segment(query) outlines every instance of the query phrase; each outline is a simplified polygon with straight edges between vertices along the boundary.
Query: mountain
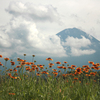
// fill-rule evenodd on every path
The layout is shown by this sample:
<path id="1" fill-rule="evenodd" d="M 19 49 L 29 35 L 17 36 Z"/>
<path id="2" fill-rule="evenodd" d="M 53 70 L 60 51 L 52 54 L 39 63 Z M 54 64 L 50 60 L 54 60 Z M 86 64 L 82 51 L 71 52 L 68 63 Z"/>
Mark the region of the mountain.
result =
<path id="1" fill-rule="evenodd" d="M 68 57 L 67 56 L 66 60 L 68 59 L 69 63 L 78 65 L 79 66 L 85 65 L 88 64 L 88 61 L 93 61 L 95 63 L 100 63 L 100 51 L 99 53 L 100 47 L 100 41 L 95 38 L 92 36 L 79 29 L 75 28 L 69 28 L 67 29 L 66 29 L 56 34 L 59 38 L 60 36 L 61 43 L 63 47 L 66 51 L 66 54 L 68 54 Z"/>
<path id="2" fill-rule="evenodd" d="M 100 47 L 99 43 L 100 45 L 100 41 L 95 38 L 92 36 L 79 29 L 75 28 L 69 28 L 67 29 L 66 29 L 56 34 L 56 35 L 60 37 L 61 41 L 64 41 L 65 43 L 65 39 L 69 36 L 71 37 L 71 36 L 75 38 L 81 39 L 83 35 L 86 39 L 88 39 L 92 42 L 92 46 L 91 47 L 96 44 L 98 47 L 99 45 L 99 49 Z"/>

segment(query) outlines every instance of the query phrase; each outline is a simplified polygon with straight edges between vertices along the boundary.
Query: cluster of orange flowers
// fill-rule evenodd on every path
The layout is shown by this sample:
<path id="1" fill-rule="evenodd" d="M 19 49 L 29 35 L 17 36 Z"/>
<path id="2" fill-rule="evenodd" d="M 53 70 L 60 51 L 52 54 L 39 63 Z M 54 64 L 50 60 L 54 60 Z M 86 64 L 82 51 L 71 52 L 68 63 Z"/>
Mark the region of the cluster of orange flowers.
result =
<path id="1" fill-rule="evenodd" d="M 88 71 L 92 69 L 99 70 L 100 70 L 100 66 L 99 68 L 100 64 L 98 63 L 94 64 L 94 62 L 90 61 L 87 62 L 93 66 L 89 67 L 88 65 L 83 65 L 82 68 L 78 67 L 78 69 L 77 67 L 75 71 L 75 69 L 76 65 L 72 65 L 67 67 L 66 68 L 63 63 L 63 66 L 57 66 L 58 69 L 63 69 L 66 70 L 67 68 L 73 70 L 73 68 L 75 72 L 73 73 L 62 74 L 63 78 L 64 77 L 70 76 L 68 75 L 74 76 L 73 79 L 74 79 L 73 83 L 75 83 L 78 79 L 80 84 L 81 82 L 78 78 L 80 77 L 76 77 L 76 76 L 81 74 L 85 72 L 85 75 L 88 77 L 92 75 L 93 76 L 94 76 L 98 73 L 97 72 L 93 72 L 87 73 L 90 72 Z M 17 68 L 20 68 L 25 65 L 28 65 L 28 66 L 25 66 L 26 70 L 27 71 L 31 72 L 36 70 L 37 71 L 36 75 L 39 76 L 42 74 L 48 74 L 48 77 L 51 77 L 48 72 L 49 71 L 41 71 L 43 72 L 39 73 L 39 68 L 42 69 L 44 69 L 44 66 L 40 64 L 36 65 L 32 62 L 25 62 L 27 61 L 19 58 L 18 57 L 17 61 L 21 62 L 20 65 L 19 67 L 19 65 L 17 66 L 13 69 L 9 69 L 8 71 L 14 71 L 16 76 L 17 74 L 18 76 L 17 72 Z M 50 57 L 45 59 L 49 61 L 49 65 L 49 68 L 52 68 L 53 65 L 54 67 L 54 64 L 50 63 L 50 61 L 53 61 L 53 59 L 51 59 Z M 52 69 L 53 71 L 54 77 L 56 77 L 57 76 L 60 71 L 61 73 L 61 70 L 59 70 L 57 73 L 57 69 Z M 11 75 L 11 73 L 8 73 L 8 76 L 10 76 L 10 78 L 15 79 L 20 79 L 21 81 L 21 78 L 19 76 L 17 77 Z M 11 61 L 10 60 L 11 64 L 11 65 L 15 65 L 15 62 Z M 5 61 L 7 61 L 10 59 L 8 58 L 4 58 Z M 55 62 L 57 65 L 62 63 L 58 61 L 59 62 Z M 9 95 L 15 95 L 15 93 L 9 93 Z M 2 65 L 0 61 L 0 66 L 3 66 L 3 63 Z M 0 58 L 2 58 L 2 55 L 0 55 Z M 65 64 L 68 62 L 64 61 Z M 30 64 L 31 65 L 31 69 L 30 66 L 29 66 Z M 86 83 L 87 85 L 90 83 Z M 35 57 L 35 55 L 32 56 Z M 68 82 L 68 80 L 65 81 Z M 93 81 L 96 82 L 96 80 Z M 61 93 L 61 88 L 60 91 Z M 24 74 L 23 76 L 25 76 Z"/>
<path id="2" fill-rule="evenodd" d="M 16 60 L 21 62 L 21 66 L 15 66 L 17 67 L 15 68 L 14 69 L 13 71 L 17 72 L 17 69 L 16 68 L 22 68 L 20 67 L 24 65 L 31 65 L 31 69 L 30 66 L 24 66 L 26 67 L 26 71 L 32 72 L 33 71 L 37 70 L 37 71 L 36 75 L 39 76 L 42 74 L 50 74 L 46 71 L 42 71 L 41 74 L 38 72 L 40 67 L 40 69 L 44 69 L 43 65 L 39 64 L 41 65 L 37 64 L 39 65 L 36 65 L 32 62 L 24 62 L 27 61 L 19 58 Z M 89 69 L 93 69 L 99 70 L 100 69 L 99 66 L 100 66 L 99 63 L 93 64 L 95 63 L 91 61 L 87 61 L 90 63 L 88 64 L 92 64 L 92 67 L 91 68 L 87 65 L 83 65 L 82 68 L 78 67 L 80 68 L 76 68 L 74 75 L 73 73 L 67 74 L 63 74 L 61 75 L 65 77 L 69 75 L 70 75 L 74 76 L 78 74 L 80 74 L 84 72 L 87 72 L 85 73 L 89 72 Z M 76 65 L 72 65 L 69 67 L 70 66 L 66 67 L 62 66 L 57 66 L 57 68 L 62 69 L 68 69 L 66 68 L 71 69 L 75 69 Z M 54 76 L 56 77 L 58 74 L 58 72 L 62 72 L 59 70 L 57 73 L 57 69 L 52 69 L 53 71 Z M 95 77 L 96 73 L 97 72 L 90 72 L 90 74 L 86 74 L 86 76 L 94 75 Z M 15 77 L 10 75 L 12 74 L 8 73 L 9 76 L 14 79 L 18 79 L 19 78 L 21 80 L 19 77 Z M 50 63 L 48 64 L 50 69 L 51 68 L 52 68 L 53 65 L 54 67 L 54 64 Z M 49 60 L 53 61 L 53 58 L 52 60 L 49 56 L 49 58 L 46 58 L 46 60 L 51 61 Z M 11 61 L 10 60 L 11 64 L 11 65 L 15 65 L 15 62 Z M 4 58 L 4 60 L 8 61 L 10 59 L 8 58 Z M 57 64 L 61 64 L 61 62 L 57 61 L 59 62 L 54 62 Z M 3 66 L 3 63 L 2 65 L 0 61 L 0 66 Z M 12 69 L 9 69 L 9 71 L 12 71 Z M 65 64 L 68 62 L 64 61 Z M 1 59 L 2 57 L 2 55 L 0 55 Z M 77 80 L 77 78 L 73 78 L 76 80 Z M 17 76 L 17 73 L 16 74 Z M 50 78 L 50 75 L 49 76 Z"/>
<path id="3" fill-rule="evenodd" d="M 19 76 L 17 77 L 11 75 L 11 73 L 8 73 L 9 76 L 13 79 L 20 79 L 21 81 L 21 78 Z"/>

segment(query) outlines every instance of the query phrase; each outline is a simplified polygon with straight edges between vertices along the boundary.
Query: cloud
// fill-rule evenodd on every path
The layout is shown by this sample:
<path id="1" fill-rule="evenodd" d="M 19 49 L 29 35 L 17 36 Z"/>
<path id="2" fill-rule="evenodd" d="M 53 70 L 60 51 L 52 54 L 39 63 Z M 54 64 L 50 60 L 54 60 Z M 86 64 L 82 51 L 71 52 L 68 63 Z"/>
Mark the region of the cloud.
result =
<path id="1" fill-rule="evenodd" d="M 7 12 L 12 15 L 12 18 L 8 24 L 3 26 L 0 26 L 0 49 L 0 54 L 2 54 L 5 56 L 9 57 L 13 54 L 16 53 L 20 55 L 24 54 L 25 53 L 29 55 L 36 54 L 40 56 L 46 56 L 51 55 L 49 56 L 63 57 L 68 56 L 66 53 L 66 52 L 60 43 L 61 42 L 59 37 L 55 35 L 48 35 L 48 33 L 51 33 L 52 28 L 61 30 L 60 29 L 61 27 L 59 28 L 55 26 L 54 28 L 52 23 L 47 24 L 49 23 L 47 22 L 52 22 L 61 23 L 60 18 L 60 16 L 55 7 L 51 5 L 38 5 L 31 3 L 13 2 L 12 1 L 6 10 Z M 62 9 L 63 9 L 64 15 L 66 17 L 62 17 L 62 21 L 63 19 L 64 23 L 67 22 L 65 26 L 65 29 L 67 25 L 69 28 L 72 23 L 74 26 L 81 22 L 81 23 L 86 22 L 89 19 L 88 23 L 92 21 L 91 16 L 93 13 L 94 16 L 94 9 L 91 15 L 91 13 L 88 15 L 86 15 L 89 12 L 84 12 L 88 9 L 88 11 L 92 10 L 90 8 L 86 7 L 84 11 L 83 12 L 83 8 L 84 6 L 79 5 L 79 3 L 74 2 L 74 4 L 73 5 L 73 1 L 67 1 L 68 3 L 64 3 L 64 5 L 62 6 L 61 4 Z M 71 50 L 71 54 L 70 55 L 74 56 L 78 56 L 86 54 L 92 54 L 96 51 L 88 49 L 90 50 L 84 49 L 86 50 L 81 50 L 81 47 L 89 48 L 87 47 L 92 44 L 91 43 L 89 40 L 82 36 L 82 39 L 81 39 L 70 37 L 67 38 L 65 43 L 62 43 L 63 45 L 68 46 L 70 46 Z M 39 31 L 39 27 L 42 31 L 45 30 L 46 30 L 47 35 L 41 34 L 44 32 Z M 65 9 L 62 7 L 67 7 L 66 9 Z M 86 27 L 87 24 L 85 23 L 85 27 Z M 39 25 L 41 25 L 41 29 L 40 27 Z M 67 47 L 65 48 L 68 49 Z"/>
<path id="2" fill-rule="evenodd" d="M 52 22 L 59 22 L 59 15 L 57 12 L 56 8 L 55 8 L 51 5 L 36 5 L 31 3 L 27 3 L 25 4 L 21 2 L 11 2 L 6 10 L 6 11 L 12 15 L 12 17 L 10 21 L 7 25 L 4 25 L 0 26 L 0 47 L 2 48 L 0 53 L 4 56 L 6 57 L 10 57 L 15 53 L 19 54 L 17 55 L 23 55 L 21 54 L 25 53 L 29 55 L 32 55 L 33 53 L 39 56 L 53 56 L 60 57 L 67 56 L 66 53 L 66 52 L 60 43 L 60 38 L 55 35 L 45 35 L 40 32 L 37 27 L 37 22 L 42 22 L 42 23 L 47 21 Z"/>
<path id="3" fill-rule="evenodd" d="M 95 53 L 96 51 L 91 49 L 87 50 L 89 49 L 83 50 L 77 48 L 71 47 L 71 55 L 74 56 L 89 55 Z"/>
<path id="4" fill-rule="evenodd" d="M 69 37 L 65 39 L 66 41 L 66 42 L 62 44 L 65 46 L 67 46 L 65 45 L 77 48 L 85 47 L 89 47 L 87 46 L 92 44 L 91 43 L 89 39 L 87 39 L 83 36 L 80 36 L 83 38 L 80 39 L 68 36 Z"/>
<path id="5" fill-rule="evenodd" d="M 29 55 L 32 55 L 33 53 L 39 56 L 45 56 L 47 55 L 54 56 L 58 57 L 57 56 L 61 57 L 63 56 L 67 56 L 65 51 L 61 45 L 60 42 L 60 38 L 55 35 L 50 35 L 46 36 L 40 33 L 37 28 L 35 23 L 30 21 L 28 21 L 22 17 L 13 17 L 7 25 L 3 26 L 0 27 L 0 47 L 3 49 L 0 49 L 0 54 L 4 54 L 3 55 L 8 57 L 12 55 L 12 54 L 16 52 L 19 55 L 21 55 L 25 53 Z M 50 39 L 51 37 L 51 41 Z"/>
<path id="6" fill-rule="evenodd" d="M 68 38 L 66 38 L 66 42 L 62 42 L 63 47 L 64 46 L 68 46 L 67 47 L 69 46 L 71 49 L 71 51 L 70 55 L 75 56 L 87 55 L 92 54 L 96 52 L 95 50 L 89 49 L 81 50 L 82 47 L 89 48 L 88 46 L 91 45 L 91 41 L 90 40 L 85 38 L 85 37 L 81 35 L 82 38 L 80 39 L 68 36 Z"/>
<path id="7" fill-rule="evenodd" d="M 56 8 L 55 8 L 51 5 L 38 5 L 31 3 L 28 2 L 24 4 L 25 3 L 19 2 L 11 2 L 8 8 L 6 9 L 5 10 L 9 13 L 13 15 L 15 17 L 21 16 L 28 20 L 33 20 L 35 22 L 41 22 L 46 21 L 55 22 L 59 22 L 60 19 L 58 18 L 60 18 Z"/>

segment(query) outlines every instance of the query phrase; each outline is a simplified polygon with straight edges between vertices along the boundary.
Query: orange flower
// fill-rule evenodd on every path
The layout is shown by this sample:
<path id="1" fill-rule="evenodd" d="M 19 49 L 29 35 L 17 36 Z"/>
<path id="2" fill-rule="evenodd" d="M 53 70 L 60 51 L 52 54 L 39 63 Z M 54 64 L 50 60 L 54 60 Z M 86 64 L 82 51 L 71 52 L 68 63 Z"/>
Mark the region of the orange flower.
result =
<path id="1" fill-rule="evenodd" d="M 48 72 L 44 71 L 40 73 L 44 74 L 50 74 Z"/>
<path id="2" fill-rule="evenodd" d="M 98 65 L 96 64 L 91 64 L 95 67 L 98 67 Z"/>
<path id="3" fill-rule="evenodd" d="M 52 69 L 53 71 L 57 71 L 57 69 Z"/>
<path id="4" fill-rule="evenodd" d="M 90 76 L 91 75 L 95 76 L 96 73 L 94 72 L 90 72 Z"/>
<path id="5" fill-rule="evenodd" d="M 64 63 L 67 63 L 65 60 Z"/>
<path id="6" fill-rule="evenodd" d="M 96 67 L 94 67 L 94 69 L 99 70 L 100 68 Z"/>
<path id="7" fill-rule="evenodd" d="M 11 76 L 11 73 L 8 73 L 9 76 Z"/>
<path id="8" fill-rule="evenodd" d="M 11 76 L 11 78 L 16 79 L 17 79 L 17 77 Z"/>
<path id="9" fill-rule="evenodd" d="M 18 75 L 18 73 L 15 73 L 15 75 Z"/>
<path id="10" fill-rule="evenodd" d="M 49 65 L 49 69 L 50 68 L 53 66 Z"/>
<path id="11" fill-rule="evenodd" d="M 90 69 L 84 68 L 83 71 L 88 72 L 89 70 Z"/>
<path id="12" fill-rule="evenodd" d="M 67 80 L 66 80 L 67 82 L 69 81 Z"/>
<path id="13" fill-rule="evenodd" d="M 25 60 L 18 58 L 17 61 L 23 62 Z"/>
<path id="14" fill-rule="evenodd" d="M 54 66 L 55 65 L 51 63 L 47 64 L 50 66 Z"/>
<path id="15" fill-rule="evenodd" d="M 65 67 L 63 67 L 63 69 L 68 69 Z"/>
<path id="16" fill-rule="evenodd" d="M 29 71 L 30 69 L 30 68 L 29 66 L 28 68 L 25 69 Z"/>
<path id="17" fill-rule="evenodd" d="M 95 63 L 91 61 L 87 61 L 89 62 L 88 63 L 93 64 Z"/>
<path id="18" fill-rule="evenodd" d="M 37 76 L 40 76 L 40 73 L 36 73 Z"/>
<path id="19" fill-rule="evenodd" d="M 87 77 L 91 75 L 89 74 L 85 74 Z"/>
<path id="20" fill-rule="evenodd" d="M 100 66 L 99 62 L 98 64 L 97 62 L 96 65 Z"/>
<path id="21" fill-rule="evenodd" d="M 71 67 L 67 67 L 70 69 L 71 69 Z"/>
<path id="22" fill-rule="evenodd" d="M 31 70 L 35 71 L 36 68 L 32 67 Z"/>
<path id="23" fill-rule="evenodd" d="M 49 56 L 49 58 L 47 58 L 45 59 L 50 61 L 51 59 L 53 62 L 53 58 L 52 60 Z"/>
<path id="24" fill-rule="evenodd" d="M 26 60 L 23 60 L 23 62 L 26 62 Z"/>
<path id="25" fill-rule="evenodd" d="M 37 65 L 31 65 L 31 67 L 37 67 Z"/>
<path id="26" fill-rule="evenodd" d="M 14 69 L 9 69 L 9 71 L 12 71 Z"/>
<path id="27" fill-rule="evenodd" d="M 88 68 L 90 66 L 86 65 L 81 66 L 84 67 Z"/>
<path id="28" fill-rule="evenodd" d="M 58 75 L 58 73 L 57 72 L 53 72 L 53 74 Z"/>
<path id="29" fill-rule="evenodd" d="M 78 80 L 78 78 L 74 78 L 74 80 Z"/>
<path id="30" fill-rule="evenodd" d="M 43 65 L 40 64 L 39 67 L 42 68 L 43 68 Z"/>
<path id="31" fill-rule="evenodd" d="M 0 58 L 2 58 L 2 55 L 0 55 Z"/>
<path id="32" fill-rule="evenodd" d="M 16 68 L 21 68 L 21 66 L 16 66 Z"/>
<path id="33" fill-rule="evenodd" d="M 22 61 L 20 65 L 22 66 L 25 65 L 26 62 Z"/>
<path id="34" fill-rule="evenodd" d="M 0 61 L 0 66 L 3 66 L 3 63 L 2 65 Z"/>
<path id="35" fill-rule="evenodd" d="M 63 66 L 59 66 L 56 68 L 60 68 L 60 69 L 65 67 Z"/>
<path id="36" fill-rule="evenodd" d="M 17 72 L 16 68 L 15 67 L 13 71 Z"/>
<path id="37" fill-rule="evenodd" d="M 29 72 L 35 71 L 31 69 L 30 68 Z"/>
<path id="38" fill-rule="evenodd" d="M 39 70 L 39 68 L 37 67 L 34 69 Z"/>
<path id="39" fill-rule="evenodd" d="M 96 74 L 97 74 L 97 72 L 93 72 Z"/>
<path id="40" fill-rule="evenodd" d="M 7 60 L 11 60 L 8 58 L 4 58 L 4 60 L 9 61 Z"/>
<path id="41" fill-rule="evenodd" d="M 60 72 L 61 72 L 61 70 L 57 71 Z"/>
<path id="42" fill-rule="evenodd" d="M 71 67 L 76 67 L 76 65 L 71 65 Z"/>
<path id="43" fill-rule="evenodd" d="M 38 67 L 34 68 L 38 71 L 39 71 L 39 68 Z"/>
<path id="44" fill-rule="evenodd" d="M 34 64 L 34 62 L 29 62 L 32 64 L 30 65 Z"/>
<path id="45" fill-rule="evenodd" d="M 82 73 L 81 68 L 77 68 L 76 71 L 76 73 L 81 74 Z"/>
<path id="46" fill-rule="evenodd" d="M 72 69 L 76 69 L 73 67 L 69 68 Z"/>
<path id="47" fill-rule="evenodd" d="M 15 62 L 11 61 L 10 60 L 11 64 L 11 65 L 15 65 Z"/>
<path id="48" fill-rule="evenodd" d="M 38 69 L 40 68 L 36 67 L 37 72 L 40 70 Z"/>
<path id="49" fill-rule="evenodd" d="M 61 64 L 61 62 L 57 61 L 59 62 L 54 62 L 57 64 Z"/>
<path id="50" fill-rule="evenodd" d="M 29 62 L 25 62 L 26 65 L 31 65 L 31 63 Z"/>
<path id="51" fill-rule="evenodd" d="M 79 73 L 76 72 L 73 74 L 77 75 Z"/>
<path id="52" fill-rule="evenodd" d="M 9 95 L 15 95 L 15 93 L 9 93 Z"/>
<path id="53" fill-rule="evenodd" d="M 96 68 L 92 66 L 91 68 L 93 69 Z"/>
<path id="54" fill-rule="evenodd" d="M 71 75 L 74 76 L 73 72 Z"/>
<path id="55" fill-rule="evenodd" d="M 66 77 L 66 74 L 62 74 L 63 77 Z"/>

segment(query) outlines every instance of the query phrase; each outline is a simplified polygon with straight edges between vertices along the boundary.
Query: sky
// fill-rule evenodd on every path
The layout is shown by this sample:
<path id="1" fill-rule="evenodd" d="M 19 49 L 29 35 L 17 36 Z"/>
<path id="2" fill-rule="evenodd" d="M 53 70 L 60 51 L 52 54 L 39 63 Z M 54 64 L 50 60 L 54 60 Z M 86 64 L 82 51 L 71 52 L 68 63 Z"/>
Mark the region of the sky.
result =
<path id="1" fill-rule="evenodd" d="M 42 3 L 41 0 L 0 0 L 0 54 L 4 57 L 11 57 L 15 52 L 19 55 L 27 54 L 29 56 L 35 55 L 44 56 L 52 56 L 50 55 L 57 57 L 68 57 L 68 56 L 65 51 L 60 42 L 60 39 L 56 34 L 65 29 L 70 28 L 76 27 L 76 28 L 80 29 L 90 35 L 91 35 L 100 41 L 100 27 L 99 29 L 100 23 L 100 0 L 42 0 Z M 91 53 L 88 51 L 80 51 L 80 55 L 78 52 L 77 54 L 81 56 L 81 54 L 85 54 L 86 52 L 90 53 L 90 54 L 95 52 L 96 51 L 91 51 Z M 76 39 L 71 37 L 71 38 L 74 42 L 81 41 Z M 75 54 L 73 49 L 72 51 L 73 56 L 77 56 L 76 53 Z M 87 47 L 87 44 L 91 44 L 90 41 L 86 40 L 88 41 L 86 45 Z M 75 48 L 75 45 L 71 44 L 72 48 L 74 47 Z M 67 43 L 71 42 L 70 41 L 70 38 L 66 40 L 69 40 Z M 79 48 L 77 50 L 75 49 L 77 53 L 79 49 Z M 49 39 L 52 38 L 52 41 Z"/>

